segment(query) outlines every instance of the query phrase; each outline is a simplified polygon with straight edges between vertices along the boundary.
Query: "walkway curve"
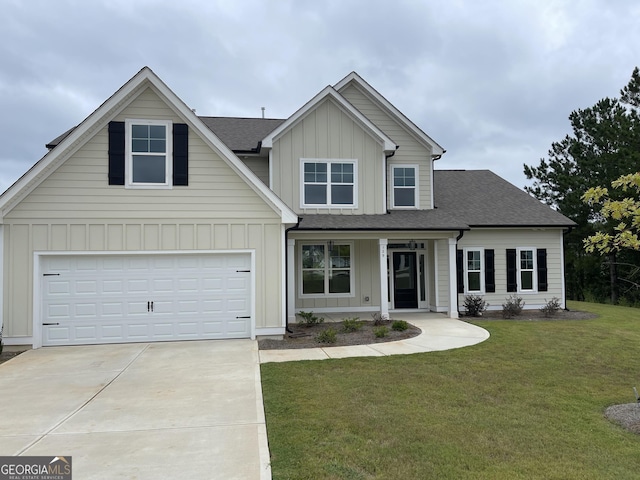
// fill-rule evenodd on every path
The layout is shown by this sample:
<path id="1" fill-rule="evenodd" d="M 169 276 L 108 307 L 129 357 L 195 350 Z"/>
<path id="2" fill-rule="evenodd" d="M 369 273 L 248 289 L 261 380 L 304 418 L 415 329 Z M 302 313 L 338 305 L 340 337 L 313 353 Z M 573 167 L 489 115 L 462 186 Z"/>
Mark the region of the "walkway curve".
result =
<path id="1" fill-rule="evenodd" d="M 455 349 L 478 344 L 488 339 L 490 335 L 488 331 L 482 328 L 463 321 L 447 318 L 442 315 L 411 313 L 401 315 L 403 319 L 419 328 L 422 332 L 418 336 L 398 341 L 365 345 L 308 348 L 302 349 L 259 350 L 260 363 L 296 361 L 305 360 L 322 360 L 332 358 L 339 358 L 381 356 L 408 354 Z"/>

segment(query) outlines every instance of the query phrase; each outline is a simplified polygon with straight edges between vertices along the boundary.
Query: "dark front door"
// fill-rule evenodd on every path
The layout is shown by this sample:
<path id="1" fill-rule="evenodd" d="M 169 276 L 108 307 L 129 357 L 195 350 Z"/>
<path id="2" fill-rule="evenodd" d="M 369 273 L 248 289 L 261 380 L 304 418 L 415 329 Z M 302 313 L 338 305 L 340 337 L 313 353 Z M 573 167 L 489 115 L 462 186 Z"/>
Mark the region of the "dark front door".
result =
<path id="1" fill-rule="evenodd" d="M 393 259 L 394 297 L 394 308 L 418 308 L 418 303 L 416 257 L 416 252 L 393 252 Z"/>

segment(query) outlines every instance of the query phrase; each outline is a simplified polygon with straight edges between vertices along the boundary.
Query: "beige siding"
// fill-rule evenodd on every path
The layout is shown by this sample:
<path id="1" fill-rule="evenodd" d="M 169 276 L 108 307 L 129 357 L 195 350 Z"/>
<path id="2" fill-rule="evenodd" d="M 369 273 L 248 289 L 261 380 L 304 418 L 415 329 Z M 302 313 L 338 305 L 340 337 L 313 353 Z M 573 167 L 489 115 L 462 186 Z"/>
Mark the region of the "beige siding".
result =
<path id="1" fill-rule="evenodd" d="M 536 230 L 528 229 L 514 230 L 488 229 L 467 232 L 458 244 L 458 248 L 478 247 L 485 248 L 491 248 L 495 250 L 495 270 L 496 292 L 483 295 L 484 299 L 489 302 L 491 309 L 502 309 L 501 305 L 510 294 L 506 292 L 506 250 L 521 248 L 545 248 L 547 252 L 548 284 L 548 291 L 532 293 L 524 292 L 518 293 L 526 303 L 525 308 L 538 308 L 554 297 L 563 298 L 562 255 L 562 243 L 563 239 L 562 230 L 558 229 Z M 464 295 L 459 295 L 460 308 L 463 309 Z"/>
<path id="2" fill-rule="evenodd" d="M 4 219 L 5 264 L 6 268 L 4 298 L 5 336 L 32 336 L 34 251 L 142 251 L 250 249 L 255 251 L 257 273 L 256 284 L 256 327 L 277 327 L 281 325 L 282 310 L 280 290 L 282 253 L 280 217 L 213 151 L 191 130 L 189 136 L 189 186 L 161 190 L 128 188 L 107 185 L 107 128 L 104 127 L 14 208 Z M 160 118 L 182 121 L 148 88 L 116 118 Z"/>
<path id="3" fill-rule="evenodd" d="M 272 152 L 273 170 L 274 175 L 272 188 L 277 195 L 297 213 L 373 214 L 383 212 L 383 169 L 382 164 L 384 156 L 381 145 L 346 114 L 332 100 L 327 99 L 284 134 L 274 141 Z M 357 173 L 358 177 L 357 194 L 358 208 L 330 209 L 302 209 L 300 193 L 301 189 L 300 158 L 335 159 L 357 159 Z"/>
<path id="4" fill-rule="evenodd" d="M 243 162 L 264 184 L 268 186 L 269 184 L 269 162 L 268 158 L 264 157 L 240 157 Z"/>
<path id="5" fill-rule="evenodd" d="M 419 165 L 419 174 L 420 208 L 426 209 L 431 208 L 431 170 L 432 166 L 431 155 L 432 151 L 420 142 L 404 127 L 378 106 L 366 95 L 359 89 L 352 84 L 343 89 L 340 93 L 373 123 L 395 142 L 399 147 L 394 156 L 389 159 L 388 164 L 387 178 L 391 178 L 390 166 L 394 164 L 414 164 Z M 390 203 L 390 193 L 387 198 Z"/>
<path id="6" fill-rule="evenodd" d="M 437 276 L 436 281 L 438 290 L 437 295 L 437 306 L 439 310 L 448 310 L 449 304 L 450 281 L 449 278 L 449 239 L 442 239 L 434 242 L 435 254 L 435 260 L 437 264 Z"/>

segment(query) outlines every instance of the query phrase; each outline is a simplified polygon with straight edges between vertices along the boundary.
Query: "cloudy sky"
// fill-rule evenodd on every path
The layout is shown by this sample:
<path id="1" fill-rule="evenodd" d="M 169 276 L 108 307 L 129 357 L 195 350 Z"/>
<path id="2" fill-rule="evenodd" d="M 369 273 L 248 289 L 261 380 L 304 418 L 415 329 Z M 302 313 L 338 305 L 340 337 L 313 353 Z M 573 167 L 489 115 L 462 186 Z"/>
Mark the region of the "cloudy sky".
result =
<path id="1" fill-rule="evenodd" d="M 537 165 L 552 143 L 570 132 L 567 117 L 572 110 L 589 107 L 604 96 L 615 96 L 628 81 L 635 66 L 640 64 L 640 3 L 634 0 L 413 0 L 0 0 L 0 191 L 8 187 L 46 152 L 44 144 L 78 123 L 145 65 L 151 67 L 170 88 L 200 115 L 260 117 L 262 105 L 270 118 L 286 118 L 322 89 L 354 70 L 448 151 L 436 165 L 441 169 L 490 169 L 520 187 L 526 185 L 522 164 Z"/>

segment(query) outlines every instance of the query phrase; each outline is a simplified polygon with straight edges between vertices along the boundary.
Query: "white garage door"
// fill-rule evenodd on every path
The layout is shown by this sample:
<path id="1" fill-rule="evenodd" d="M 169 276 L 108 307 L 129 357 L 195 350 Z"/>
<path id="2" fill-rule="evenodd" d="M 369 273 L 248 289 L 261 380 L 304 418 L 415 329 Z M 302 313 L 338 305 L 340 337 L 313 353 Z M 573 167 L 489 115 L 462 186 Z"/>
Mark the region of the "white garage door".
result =
<path id="1" fill-rule="evenodd" d="M 251 289 L 250 254 L 233 253 L 198 255 L 86 255 L 42 257 L 42 317 L 43 345 L 63 345 L 205 339 L 244 338 L 251 336 Z"/>

